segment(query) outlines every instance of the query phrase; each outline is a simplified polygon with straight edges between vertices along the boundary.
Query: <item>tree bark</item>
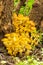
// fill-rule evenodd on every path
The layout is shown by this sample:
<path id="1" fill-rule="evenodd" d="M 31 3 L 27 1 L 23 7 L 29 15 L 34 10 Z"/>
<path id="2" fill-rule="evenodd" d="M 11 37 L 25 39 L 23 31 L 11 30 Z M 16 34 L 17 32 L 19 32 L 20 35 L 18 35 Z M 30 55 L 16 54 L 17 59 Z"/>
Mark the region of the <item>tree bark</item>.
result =
<path id="1" fill-rule="evenodd" d="M 11 28 L 12 16 L 12 12 L 14 8 L 14 0 L 0 0 L 0 31 L 6 32 L 6 30 L 7 32 L 9 28 L 10 29 Z"/>
<path id="2" fill-rule="evenodd" d="M 29 16 L 31 20 L 35 21 L 37 25 L 37 29 L 39 30 L 40 29 L 43 33 L 43 24 L 42 26 L 43 20 L 43 0 L 38 1 L 40 0 L 35 0 L 35 3 L 33 5 L 32 11 L 31 11 Z"/>

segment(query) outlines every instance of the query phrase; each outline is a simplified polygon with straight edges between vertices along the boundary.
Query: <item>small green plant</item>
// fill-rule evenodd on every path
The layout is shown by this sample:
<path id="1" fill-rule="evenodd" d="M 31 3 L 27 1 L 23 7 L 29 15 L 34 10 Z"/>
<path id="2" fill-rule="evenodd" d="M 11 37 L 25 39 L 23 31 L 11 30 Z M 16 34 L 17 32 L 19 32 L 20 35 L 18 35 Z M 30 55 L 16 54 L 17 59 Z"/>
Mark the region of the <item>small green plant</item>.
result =
<path id="1" fill-rule="evenodd" d="M 18 5 L 17 4 L 21 1 L 19 0 L 14 0 L 14 7 Z"/>
<path id="2" fill-rule="evenodd" d="M 24 15 L 28 15 L 32 9 L 32 5 L 34 4 L 34 0 L 28 0 L 27 2 L 26 0 L 23 6 L 22 5 L 19 11 L 19 13 Z M 19 2 L 20 4 L 20 0 L 14 0 L 14 7 L 17 7 L 18 5 Z M 15 12 L 17 11 L 15 10 L 14 10 Z"/>
<path id="3" fill-rule="evenodd" d="M 32 5 L 34 4 L 34 0 L 27 0 L 29 1 L 25 2 L 25 6 L 22 6 L 20 9 L 19 13 L 26 15 L 28 15 L 32 9 Z"/>
<path id="4" fill-rule="evenodd" d="M 43 62 L 40 61 L 40 62 L 36 60 L 35 60 L 33 56 L 29 56 L 28 55 L 27 60 L 21 61 L 15 65 L 43 65 Z"/>
<path id="5" fill-rule="evenodd" d="M 16 9 L 20 1 L 21 0 L 14 0 L 14 8 L 13 12 L 16 12 Z"/>
<path id="6" fill-rule="evenodd" d="M 40 44 L 43 44 L 43 33 L 40 33 Z"/>

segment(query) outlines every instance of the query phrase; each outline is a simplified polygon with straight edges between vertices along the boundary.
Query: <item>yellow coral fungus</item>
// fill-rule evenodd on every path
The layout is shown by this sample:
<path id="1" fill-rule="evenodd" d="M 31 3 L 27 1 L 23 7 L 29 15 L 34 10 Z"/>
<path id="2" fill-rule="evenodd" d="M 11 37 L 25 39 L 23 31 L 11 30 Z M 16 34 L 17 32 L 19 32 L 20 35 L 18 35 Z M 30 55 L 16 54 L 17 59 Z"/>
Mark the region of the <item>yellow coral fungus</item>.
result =
<path id="1" fill-rule="evenodd" d="M 35 24 L 32 20 L 31 22 L 27 16 L 24 16 L 20 14 L 17 16 L 13 16 L 12 19 L 13 17 L 13 22 L 12 23 L 16 29 L 16 32 L 21 32 L 19 33 L 24 32 L 30 32 L 34 30 L 36 30 L 35 25 Z"/>
<path id="2" fill-rule="evenodd" d="M 15 31 L 15 32 L 8 34 L 5 35 L 6 38 L 2 39 L 3 42 L 5 46 L 8 51 L 9 54 L 12 55 L 16 56 L 19 52 L 21 55 L 24 51 L 26 55 L 27 54 L 28 54 L 30 50 L 31 50 L 33 45 L 37 45 L 38 43 L 39 35 L 37 35 L 36 30 L 35 24 L 32 20 L 31 22 L 27 16 L 24 16 L 20 14 L 18 14 L 18 17 L 16 13 L 14 13 L 12 19 L 13 21 L 12 22 L 13 28 L 17 29 Z"/>

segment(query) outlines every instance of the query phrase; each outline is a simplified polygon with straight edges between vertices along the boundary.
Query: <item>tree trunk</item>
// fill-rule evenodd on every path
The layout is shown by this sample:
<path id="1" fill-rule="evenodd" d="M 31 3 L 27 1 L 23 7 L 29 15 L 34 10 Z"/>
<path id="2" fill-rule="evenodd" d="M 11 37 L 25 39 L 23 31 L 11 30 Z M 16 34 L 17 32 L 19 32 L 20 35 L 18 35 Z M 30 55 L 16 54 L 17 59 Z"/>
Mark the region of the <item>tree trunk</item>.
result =
<path id="1" fill-rule="evenodd" d="M 43 31 L 43 24 L 42 26 L 43 20 L 43 0 L 38 1 L 40 0 L 35 0 L 35 3 L 33 5 L 32 11 L 31 11 L 29 16 L 31 20 L 35 21 L 37 25 L 37 29 L 41 29 L 39 30 Z"/>
<path id="2" fill-rule="evenodd" d="M 10 31 L 12 19 L 12 12 L 14 8 L 14 2 L 13 1 L 15 0 L 0 0 L 0 33 L 2 31 L 6 33 L 6 31 L 7 33 L 9 29 Z"/>

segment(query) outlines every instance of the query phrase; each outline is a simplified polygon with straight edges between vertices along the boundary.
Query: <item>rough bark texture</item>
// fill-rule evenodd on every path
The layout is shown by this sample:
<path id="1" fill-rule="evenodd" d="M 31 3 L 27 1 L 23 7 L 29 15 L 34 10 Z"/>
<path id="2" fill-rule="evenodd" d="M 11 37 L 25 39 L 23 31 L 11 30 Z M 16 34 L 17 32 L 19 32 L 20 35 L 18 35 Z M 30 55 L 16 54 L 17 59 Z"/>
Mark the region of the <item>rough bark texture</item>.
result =
<path id="1" fill-rule="evenodd" d="M 11 29 L 11 25 L 12 17 L 12 13 L 14 6 L 13 2 L 14 3 L 13 1 L 15 0 L 0 0 L 0 33 L 1 31 L 6 32 L 6 31 Z"/>
<path id="2" fill-rule="evenodd" d="M 37 27 L 40 28 L 41 31 L 43 31 L 43 24 L 42 26 L 43 22 L 43 0 L 35 0 L 35 4 L 34 2 L 33 7 L 32 11 L 31 11 L 29 16 L 31 20 L 35 21 L 37 23 Z"/>

